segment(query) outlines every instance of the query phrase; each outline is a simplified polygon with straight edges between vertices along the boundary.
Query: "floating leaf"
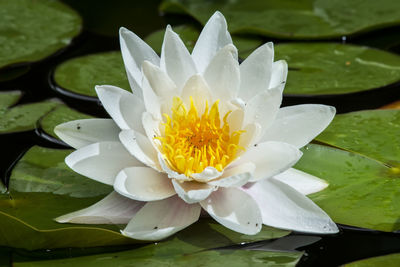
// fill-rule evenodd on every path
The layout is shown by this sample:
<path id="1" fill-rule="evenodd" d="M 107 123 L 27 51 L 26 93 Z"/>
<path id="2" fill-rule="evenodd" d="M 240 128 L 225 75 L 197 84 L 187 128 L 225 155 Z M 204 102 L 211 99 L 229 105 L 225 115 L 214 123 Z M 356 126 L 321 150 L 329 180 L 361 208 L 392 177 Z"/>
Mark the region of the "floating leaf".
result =
<path id="1" fill-rule="evenodd" d="M 108 84 L 120 87 L 126 89 L 130 89 L 120 51 L 113 51 L 111 52 L 99 53 L 71 59 L 59 65 L 56 69 L 54 75 L 54 80 L 57 86 L 64 90 L 82 95 L 96 97 L 95 86 L 98 85 Z"/>
<path id="2" fill-rule="evenodd" d="M 79 112 L 64 105 L 61 105 L 50 112 L 43 117 L 40 121 L 40 126 L 43 131 L 47 134 L 54 138 L 59 139 L 57 135 L 54 132 L 54 127 L 62 123 L 64 123 L 70 121 L 81 119 L 86 119 L 93 118 L 93 117 L 83 113 Z"/>
<path id="3" fill-rule="evenodd" d="M 55 101 L 44 101 L 36 103 L 26 104 L 17 106 L 7 109 L 10 105 L 11 106 L 17 102 L 21 96 L 21 91 L 13 91 L 9 92 L 0 92 L 0 134 L 19 132 L 31 130 L 36 128 L 36 122 L 44 115 L 51 110 L 56 107 L 59 103 Z"/>
<path id="4" fill-rule="evenodd" d="M 10 65 L 18 63 L 34 62 L 42 59 L 69 45 L 72 39 L 80 33 L 82 21 L 78 14 L 67 6 L 58 1 L 50 0 L 14 0 L 10 1 L 6 0 L 0 0 L 0 68 Z"/>
<path id="5" fill-rule="evenodd" d="M 247 57 L 252 51 L 262 44 L 262 40 L 252 37 L 253 38 L 248 37 L 232 36 L 233 42 L 238 49 L 239 57 L 243 59 Z M 199 29 L 191 25 L 181 25 L 172 28 L 180 37 L 190 52 L 191 52 L 198 38 L 200 33 Z M 154 32 L 145 38 L 145 42 L 149 44 L 158 54 L 160 54 L 164 36 L 165 29 L 163 29 L 158 31 Z"/>
<path id="6" fill-rule="evenodd" d="M 346 267 L 373 267 L 380 266 L 391 267 L 395 267 L 399 266 L 400 258 L 400 253 L 396 253 L 398 254 L 392 254 L 376 257 L 369 258 L 357 261 L 343 265 Z"/>
<path id="7" fill-rule="evenodd" d="M 10 180 L 9 193 L 0 194 L 0 246 L 6 246 L 24 248 L 31 250 L 36 249 L 70 247 L 83 247 L 130 244 L 139 242 L 123 236 L 118 231 L 124 227 L 117 225 L 92 225 L 60 224 L 53 220 L 58 216 L 90 206 L 112 191 L 112 187 L 97 182 L 77 174 L 69 169 L 64 162 L 64 158 L 72 151 L 44 148 L 35 146 L 26 153 L 13 169 Z M 256 236 L 247 236 L 233 232 L 209 220 L 203 220 L 182 231 L 176 235 L 184 247 L 191 247 L 196 250 L 275 238 L 286 235 L 290 232 L 266 227 Z"/>
<path id="8" fill-rule="evenodd" d="M 175 0 L 164 0 L 159 8 L 164 12 L 189 14 L 204 25 L 212 14 L 219 9 L 224 15 L 228 22 L 230 33 L 249 33 L 287 39 L 310 39 L 337 38 L 345 35 L 349 35 L 394 25 L 400 25 L 400 2 L 390 0 L 374 1 L 318 0 L 304 0 L 300 1 L 276 0 L 266 0 L 248 1 L 244 0 L 228 1 Z"/>
<path id="9" fill-rule="evenodd" d="M 383 231 L 395 231 L 400 229 L 400 201 L 398 193 L 400 189 L 400 175 L 391 168 L 385 164 L 365 156 L 342 150 L 336 149 L 331 147 L 311 144 L 305 147 L 303 156 L 295 167 L 303 171 L 324 179 L 329 183 L 327 189 L 308 196 L 314 201 L 325 211 L 327 212 L 336 223 Z"/>
<path id="10" fill-rule="evenodd" d="M 395 173 L 397 166 L 399 175 L 400 173 L 400 110 L 370 110 L 368 111 L 361 111 L 338 115 L 334 119 L 327 129 L 315 139 L 318 141 L 347 150 L 358 153 L 382 162 L 387 165 L 392 167 Z"/>
<path id="11" fill-rule="evenodd" d="M 288 62 L 289 70 L 288 78 L 284 93 L 294 95 L 319 95 L 342 94 L 364 91 L 381 87 L 400 81 L 400 56 L 384 51 L 361 46 L 339 44 L 335 43 L 288 43 L 275 46 L 276 59 L 283 59 Z"/>
<path id="12" fill-rule="evenodd" d="M 178 240 L 173 240 L 179 243 L 169 242 L 155 246 L 152 245 L 134 250 L 81 257 L 43 261 L 21 262 L 13 262 L 14 266 L 18 267 L 31 266 L 76 266 L 93 266 L 97 267 L 108 266 L 129 266 L 133 264 L 139 266 L 233 266 L 277 266 L 284 267 L 295 266 L 303 254 L 302 252 L 279 252 L 263 251 L 241 250 L 231 250 L 227 249 L 219 250 L 212 250 L 187 254 L 188 249 L 180 245 Z M 175 246 L 180 247 L 179 251 L 169 250 Z"/>

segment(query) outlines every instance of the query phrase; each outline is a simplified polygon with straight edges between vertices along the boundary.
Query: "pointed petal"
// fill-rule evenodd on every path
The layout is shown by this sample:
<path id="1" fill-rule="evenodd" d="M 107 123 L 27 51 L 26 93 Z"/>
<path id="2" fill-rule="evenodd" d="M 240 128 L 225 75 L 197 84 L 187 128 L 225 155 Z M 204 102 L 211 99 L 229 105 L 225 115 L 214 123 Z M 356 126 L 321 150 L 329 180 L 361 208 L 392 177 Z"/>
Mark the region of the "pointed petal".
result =
<path id="1" fill-rule="evenodd" d="M 145 107 L 146 111 L 152 115 L 155 119 L 160 120 L 162 119 L 161 112 L 161 101 L 162 101 L 155 93 L 149 83 L 149 82 L 146 77 L 143 77 L 142 85 L 143 89 L 143 100 Z"/>
<path id="2" fill-rule="evenodd" d="M 98 96 L 101 102 L 105 109 L 118 126 L 122 129 L 134 129 L 135 131 L 144 132 L 141 122 L 141 117 L 144 110 L 144 105 L 142 100 L 134 95 L 124 90 L 117 87 L 105 85 L 95 87 Z"/>
<path id="3" fill-rule="evenodd" d="M 134 94 L 140 98 L 142 97 L 141 86 L 142 78 L 141 67 L 144 60 L 148 60 L 155 65 L 159 65 L 160 60 L 158 56 L 149 45 L 148 45 L 135 34 L 125 28 L 121 27 L 119 31 L 121 50 L 123 59 L 127 73 L 128 79 L 131 87 Z"/>
<path id="4" fill-rule="evenodd" d="M 159 127 L 160 123 L 160 121 L 154 119 L 152 115 L 148 112 L 144 112 L 142 115 L 142 122 L 144 130 L 148 139 L 153 146 L 156 151 L 158 151 L 157 142 L 158 140 L 155 139 L 156 136 L 160 136 L 161 134 Z"/>
<path id="5" fill-rule="evenodd" d="M 122 169 L 132 166 L 142 166 L 143 164 L 130 155 L 120 142 L 101 142 L 88 145 L 73 152 L 65 158 L 65 162 L 71 169 L 80 174 L 99 182 L 111 185 L 113 184 L 116 176 Z"/>
<path id="6" fill-rule="evenodd" d="M 249 162 L 248 163 L 244 163 L 240 165 L 226 169 L 224 171 L 223 175 L 217 179 L 207 183 L 210 185 L 212 185 L 220 187 L 238 187 L 242 186 L 248 182 L 251 179 L 256 167 L 253 163 Z"/>
<path id="7" fill-rule="evenodd" d="M 325 129 L 333 119 L 336 112 L 335 107 L 316 104 L 305 104 L 303 105 L 298 105 L 286 107 L 280 109 L 274 122 L 262 138 L 261 141 L 280 141 L 288 143 L 300 148 L 307 144 Z"/>
<path id="8" fill-rule="evenodd" d="M 292 145 L 280 142 L 264 142 L 250 148 L 234 163 L 237 164 L 241 164 L 247 162 L 251 162 L 255 164 L 256 168 L 253 174 L 253 178 L 249 181 L 256 181 L 262 179 L 268 178 L 278 174 L 290 168 L 301 158 L 302 152 L 298 149 Z"/>
<path id="9" fill-rule="evenodd" d="M 330 184 L 324 180 L 317 177 L 301 171 L 293 168 L 287 170 L 273 177 L 276 179 L 292 187 L 302 194 L 306 195 L 318 192 L 324 190 Z"/>
<path id="10" fill-rule="evenodd" d="M 245 125 L 251 123 L 258 123 L 261 127 L 261 136 L 271 125 L 274 121 L 277 114 L 282 101 L 282 94 L 280 88 L 274 88 L 263 91 L 251 98 L 247 104 L 245 109 L 244 122 Z"/>
<path id="11" fill-rule="evenodd" d="M 192 97 L 195 106 L 197 110 L 199 115 L 203 114 L 205 110 L 205 104 L 207 100 L 210 105 L 211 103 L 211 96 L 210 89 L 204 79 L 201 75 L 196 74 L 189 79 L 186 83 L 182 90 L 181 97 L 186 106 L 190 108 L 190 97 Z"/>
<path id="12" fill-rule="evenodd" d="M 186 203 L 191 204 L 196 203 L 205 199 L 214 191 L 216 190 L 216 186 L 211 186 L 205 183 L 201 183 L 193 181 L 183 182 L 181 182 L 175 179 L 171 179 L 176 192 L 182 200 L 184 200 Z"/>
<path id="13" fill-rule="evenodd" d="M 244 190 L 250 194 L 257 202 L 261 210 L 263 223 L 270 226 L 285 229 L 310 233 L 337 233 L 338 229 L 335 224 L 323 210 L 318 207 L 315 203 L 305 196 L 286 184 L 275 179 L 271 178 L 272 179 L 265 179 Z"/>
<path id="14" fill-rule="evenodd" d="M 261 230 L 262 224 L 262 220 L 260 210 L 257 204 L 250 195 L 236 188 L 221 188 L 215 192 L 208 198 L 200 202 L 202 208 L 208 212 L 211 217 L 221 224 L 230 229 L 237 232 L 249 235 L 257 234 Z"/>
<path id="15" fill-rule="evenodd" d="M 150 201 L 161 200 L 172 196 L 176 194 L 173 186 L 170 179 L 168 179 L 165 173 L 161 173 L 147 167 L 133 167 L 129 168 L 126 168 L 119 172 L 114 183 L 114 189 L 120 194 L 128 198 L 140 201 Z"/>
<path id="16" fill-rule="evenodd" d="M 114 191 L 103 199 L 91 206 L 87 208 L 74 212 L 61 216 L 55 219 L 58 223 L 68 223 L 91 224 L 127 224 L 136 213 L 142 208 L 145 203 L 144 202 L 136 201 L 122 196 Z"/>
<path id="17" fill-rule="evenodd" d="M 204 73 L 204 77 L 210 87 L 210 88 L 214 101 L 218 99 L 226 100 L 228 101 L 234 99 L 237 95 L 240 83 L 240 73 L 238 60 L 234 57 L 237 55 L 237 49 L 232 45 L 227 45 L 219 51 L 209 64 Z"/>
<path id="18" fill-rule="evenodd" d="M 79 120 L 71 121 L 57 125 L 54 129 L 54 131 L 60 139 L 72 147 L 76 149 L 95 143 L 105 141 L 118 141 L 118 136 L 120 129 L 115 123 L 112 119 L 83 119 Z"/>
<path id="19" fill-rule="evenodd" d="M 148 202 L 132 219 L 122 232 L 122 234 L 135 239 L 155 241 L 163 239 L 187 227 L 199 219 L 201 208 L 198 204 L 188 204 L 183 201 L 177 196 L 174 196 L 164 200 Z"/>
<path id="20" fill-rule="evenodd" d="M 177 88 L 175 84 L 165 72 L 159 67 L 155 65 L 148 61 L 144 61 L 142 67 L 144 76 L 146 77 L 150 85 L 154 92 L 159 98 L 164 99 L 178 94 Z"/>
<path id="21" fill-rule="evenodd" d="M 250 146 L 254 145 L 254 144 L 259 138 L 261 130 L 261 126 L 257 123 L 253 123 L 246 125 L 243 129 L 245 132 L 241 134 L 239 142 L 239 146 L 243 147 L 247 149 Z"/>
<path id="22" fill-rule="evenodd" d="M 285 60 L 280 60 L 272 63 L 272 72 L 269 87 L 270 88 L 281 87 L 279 88 L 283 91 L 285 83 L 286 83 L 288 72 L 288 66 Z"/>
<path id="23" fill-rule="evenodd" d="M 188 78 L 195 74 L 197 70 L 192 58 L 184 44 L 178 35 L 173 31 L 169 25 L 168 25 L 165 33 L 164 40 L 162 47 L 160 66 L 168 75 L 174 82 L 178 89 L 182 88 Z"/>
<path id="24" fill-rule="evenodd" d="M 228 44 L 232 44 L 232 40 L 230 35 L 227 29 L 227 24 L 225 19 L 223 15 L 218 11 L 213 14 L 204 27 L 196 43 L 192 53 L 192 57 L 197 67 L 199 72 L 204 72 L 208 65 L 211 61 L 218 51 Z"/>
<path id="25" fill-rule="evenodd" d="M 274 53 L 273 43 L 269 42 L 258 48 L 240 64 L 240 69 L 241 81 L 239 93 L 239 97 L 245 101 L 249 101 L 253 96 L 269 88 L 271 78 L 272 68 Z"/>
<path id="26" fill-rule="evenodd" d="M 140 133 L 136 132 L 136 133 L 132 130 L 122 130 L 119 135 L 120 141 L 129 152 L 133 156 L 144 164 L 148 166 L 157 170 L 162 170 L 158 162 L 157 152 L 148 138 Z"/>

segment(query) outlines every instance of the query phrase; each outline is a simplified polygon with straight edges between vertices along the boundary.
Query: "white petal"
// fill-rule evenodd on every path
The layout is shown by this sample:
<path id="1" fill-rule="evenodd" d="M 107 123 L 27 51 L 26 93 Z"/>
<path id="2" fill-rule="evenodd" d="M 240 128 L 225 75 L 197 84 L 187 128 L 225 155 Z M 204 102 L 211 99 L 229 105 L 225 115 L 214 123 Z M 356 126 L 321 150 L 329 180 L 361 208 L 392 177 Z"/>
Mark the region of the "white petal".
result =
<path id="1" fill-rule="evenodd" d="M 144 105 L 142 100 L 136 96 L 124 90 L 114 86 L 104 85 L 100 86 L 96 86 L 95 88 L 98 96 L 101 102 L 105 109 L 118 126 L 122 129 L 134 129 L 135 131 L 144 132 L 141 122 L 142 116 L 143 111 L 144 113 Z"/>
<path id="2" fill-rule="evenodd" d="M 207 183 L 210 185 L 212 185 L 220 187 L 238 187 L 242 186 L 248 182 L 251 179 L 256 167 L 253 163 L 249 162 L 237 166 L 225 169 L 223 175 L 217 179 Z"/>
<path id="3" fill-rule="evenodd" d="M 233 111 L 229 114 L 227 118 L 227 122 L 229 126 L 230 134 L 231 134 L 236 131 L 241 130 L 242 128 L 244 117 L 244 113 L 243 109 L 240 108 Z"/>
<path id="4" fill-rule="evenodd" d="M 273 178 L 263 180 L 244 190 L 250 194 L 257 202 L 261 210 L 264 224 L 274 227 L 291 230 L 312 233 L 337 233 L 338 229 L 335 224 L 323 210 L 318 207 L 315 203 L 305 196 L 286 184 L 275 179 Z"/>
<path id="5" fill-rule="evenodd" d="M 130 31 L 125 28 L 121 27 L 119 32 L 121 49 L 123 59 L 127 73 L 128 79 L 131 87 L 134 94 L 140 98 L 142 97 L 141 86 L 142 78 L 141 67 L 144 60 L 147 60 L 154 64 L 158 66 L 160 61 L 158 56 L 149 45 L 148 45 L 136 35 Z"/>
<path id="6" fill-rule="evenodd" d="M 122 232 L 122 234 L 135 239 L 156 241 L 167 237 L 187 227 L 199 219 L 201 208 L 198 204 L 188 204 L 183 201 L 177 196 L 174 196 L 164 200 L 148 202 L 132 219 L 127 226 Z"/>
<path id="7" fill-rule="evenodd" d="M 186 203 L 191 204 L 196 203 L 205 199 L 214 191 L 216 190 L 216 186 L 211 186 L 205 183 L 201 183 L 192 181 L 185 182 L 181 182 L 175 179 L 171 179 L 176 192 L 182 200 L 184 200 Z"/>
<path id="8" fill-rule="evenodd" d="M 283 91 L 285 83 L 286 83 L 288 71 L 288 66 L 285 60 L 280 60 L 272 63 L 272 71 L 271 78 L 269 86 L 269 88 L 274 88 L 280 86 L 280 89 Z"/>
<path id="9" fill-rule="evenodd" d="M 192 180 L 191 178 L 186 176 L 186 175 L 178 173 L 171 169 L 168 165 L 161 153 L 158 153 L 158 156 L 159 162 L 163 171 L 167 173 L 168 177 L 172 179 L 176 179 L 180 181 L 188 181 Z"/>
<path id="10" fill-rule="evenodd" d="M 165 33 L 164 40 L 162 47 L 160 66 L 162 70 L 164 70 L 174 82 L 178 88 L 182 88 L 188 78 L 195 74 L 197 70 L 192 58 L 184 44 L 180 38 L 176 33 L 172 31 L 171 27 L 168 25 Z"/>
<path id="11" fill-rule="evenodd" d="M 157 96 L 161 98 L 161 99 L 170 98 L 170 97 L 178 94 L 177 87 L 167 74 L 159 67 L 155 65 L 148 61 L 144 61 L 142 67 L 144 76 L 146 77 L 151 87 Z"/>
<path id="12" fill-rule="evenodd" d="M 261 139 L 263 141 L 269 141 L 269 140 L 286 142 L 300 148 L 307 144 L 325 129 L 333 119 L 336 112 L 335 107 L 316 104 L 305 104 L 303 105 L 298 105 L 286 107 L 280 109 L 274 122 Z"/>
<path id="13" fill-rule="evenodd" d="M 136 213 L 142 208 L 145 203 L 140 201 L 136 201 L 122 196 L 117 193 L 114 191 L 103 199 L 91 206 L 87 208 L 74 212 L 61 216 L 55 219 L 58 223 L 68 223 L 91 224 L 127 224 Z"/>
<path id="14" fill-rule="evenodd" d="M 239 146 L 240 146 L 246 149 L 254 144 L 257 139 L 258 141 L 261 131 L 261 126 L 257 123 L 252 123 L 247 125 L 243 128 L 244 132 L 244 133 L 241 134 L 239 142 Z"/>
<path id="15" fill-rule="evenodd" d="M 100 182 L 111 185 L 113 184 L 116 176 L 123 168 L 134 166 L 142 166 L 143 164 L 133 157 L 129 153 L 120 142 L 101 142 L 88 145 L 73 152 L 65 158 L 65 162 L 71 169 L 80 174 Z"/>
<path id="16" fill-rule="evenodd" d="M 72 147 L 76 149 L 83 147 L 90 144 L 105 141 L 118 141 L 118 135 L 121 129 L 116 125 L 112 119 L 83 119 L 79 120 L 71 121 L 57 125 L 54 129 L 54 131 L 60 139 Z"/>
<path id="17" fill-rule="evenodd" d="M 202 76 L 197 74 L 191 77 L 186 83 L 182 90 L 181 97 L 186 106 L 186 107 L 190 107 L 190 97 L 192 97 L 199 116 L 204 113 L 205 109 L 205 103 L 207 102 L 211 105 L 211 96 L 210 89 Z"/>
<path id="18" fill-rule="evenodd" d="M 241 81 L 239 93 L 239 97 L 245 101 L 249 101 L 253 96 L 269 88 L 271 78 L 272 66 L 273 61 L 274 53 L 273 43 L 269 42 L 258 48 L 240 64 L 240 69 Z"/>
<path id="19" fill-rule="evenodd" d="M 196 181 L 203 182 L 207 182 L 218 177 L 222 175 L 222 172 L 219 171 L 213 167 L 208 166 L 200 173 L 194 173 L 190 176 L 193 177 Z"/>
<path id="20" fill-rule="evenodd" d="M 250 195 L 236 188 L 221 188 L 215 192 L 208 198 L 200 202 L 202 208 L 208 212 L 211 217 L 221 224 L 230 229 L 237 232 L 249 235 L 257 234 L 261 230 L 262 224 L 262 220 L 260 210 L 257 204 Z"/>
<path id="21" fill-rule="evenodd" d="M 204 27 L 196 43 L 192 53 L 192 57 L 197 67 L 199 72 L 203 72 L 207 67 L 210 62 L 219 50 L 228 44 L 232 44 L 232 40 L 230 35 L 227 29 L 227 25 L 226 21 L 224 17 L 221 13 L 217 11 L 213 15 L 208 21 Z"/>
<path id="22" fill-rule="evenodd" d="M 155 93 L 149 83 L 146 77 L 143 77 L 142 85 L 143 89 L 143 99 L 146 111 L 152 115 L 155 119 L 160 120 L 162 119 L 161 112 L 161 101 L 162 101 Z"/>
<path id="23" fill-rule="evenodd" d="M 150 201 L 161 200 L 172 196 L 176 194 L 173 186 L 170 179 L 168 179 L 165 173 L 161 173 L 147 167 L 132 167 L 130 168 L 126 168 L 119 172 L 114 183 L 114 189 L 120 194 L 124 196 L 135 200 L 142 201 Z"/>
<path id="24" fill-rule="evenodd" d="M 277 114 L 282 101 L 282 94 L 280 88 L 272 88 L 261 92 L 249 100 L 246 105 L 244 119 L 244 125 L 251 123 L 258 123 L 261 127 L 261 136 L 269 127 L 274 121 Z"/>
<path id="25" fill-rule="evenodd" d="M 271 177 L 280 173 L 290 168 L 301 158 L 302 152 L 298 149 L 292 145 L 280 142 L 273 142 L 271 141 L 257 144 L 246 151 L 234 164 L 241 164 L 247 162 L 251 162 L 256 165 L 256 169 L 253 175 L 253 178 L 249 181 L 256 181 L 262 179 Z"/>
<path id="26" fill-rule="evenodd" d="M 133 156 L 144 164 L 157 170 L 162 170 L 158 162 L 157 152 L 148 138 L 140 133 L 136 132 L 136 133 L 132 130 L 122 130 L 119 135 L 120 141 L 124 146 Z"/>
<path id="27" fill-rule="evenodd" d="M 157 144 L 157 140 L 154 138 L 157 136 L 161 136 L 161 133 L 159 128 L 160 124 L 160 121 L 154 119 L 152 115 L 148 112 L 144 112 L 142 115 L 142 122 L 144 129 L 149 141 L 153 145 L 154 149 L 158 151 Z"/>
<path id="28" fill-rule="evenodd" d="M 217 53 L 217 54 L 212 60 L 206 69 L 204 73 L 204 77 L 210 87 L 211 91 L 214 101 L 218 99 L 226 100 L 228 101 L 235 98 L 238 92 L 239 87 L 240 83 L 240 73 L 238 60 L 234 57 L 237 53 L 236 48 L 232 45 L 227 45 Z"/>
<path id="29" fill-rule="evenodd" d="M 292 187 L 302 194 L 306 195 L 318 192 L 324 190 L 330 184 L 324 180 L 317 177 L 301 171 L 293 168 L 287 170 L 273 177 L 276 179 Z"/>

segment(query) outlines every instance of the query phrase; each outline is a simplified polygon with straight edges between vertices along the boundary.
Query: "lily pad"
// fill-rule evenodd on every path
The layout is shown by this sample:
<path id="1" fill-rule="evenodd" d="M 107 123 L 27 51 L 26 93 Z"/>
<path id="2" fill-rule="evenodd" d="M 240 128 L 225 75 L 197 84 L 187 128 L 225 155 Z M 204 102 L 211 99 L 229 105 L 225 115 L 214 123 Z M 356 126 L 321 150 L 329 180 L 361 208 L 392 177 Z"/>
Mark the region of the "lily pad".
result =
<path id="1" fill-rule="evenodd" d="M 232 36 L 233 42 L 238 49 L 239 57 L 243 59 L 245 58 L 259 46 L 262 44 L 262 40 L 258 38 L 254 37 L 250 37 Z M 200 32 L 198 28 L 192 25 L 181 25 L 172 28 L 180 37 L 183 41 L 187 48 L 191 53 L 197 40 L 200 34 Z M 151 34 L 144 39 L 146 43 L 150 45 L 158 54 L 160 54 L 164 36 L 165 30 L 166 29 L 162 29 Z"/>
<path id="2" fill-rule="evenodd" d="M 230 1 L 173 0 L 164 0 L 160 7 L 163 12 L 167 12 L 190 15 L 204 25 L 212 14 L 217 10 L 221 11 L 228 21 L 229 29 L 232 33 L 249 33 L 287 39 L 312 39 L 337 38 L 342 36 L 355 34 L 389 26 L 400 24 L 400 2 L 391 0 L 373 1 L 320 0 L 303 0 L 299 1 L 277 0 L 264 0 L 248 1 L 244 0 Z"/>
<path id="3" fill-rule="evenodd" d="M 61 105 L 45 115 L 40 121 L 40 128 L 48 135 L 54 138 L 59 139 L 57 135 L 54 132 L 54 127 L 62 123 L 64 123 L 70 121 L 81 119 L 86 119 L 93 118 L 92 116 L 79 112 L 64 105 Z"/>
<path id="4" fill-rule="evenodd" d="M 358 154 L 326 146 L 310 144 L 303 149 L 304 153 L 300 161 L 296 164 L 296 168 L 326 180 L 329 184 L 327 189 L 308 196 L 315 202 L 325 211 L 327 212 L 336 223 L 377 230 L 389 232 L 400 230 L 400 195 L 398 194 L 400 187 L 400 175 L 389 166 L 374 159 Z"/>
<path id="5" fill-rule="evenodd" d="M 54 83 L 62 90 L 66 90 L 77 94 L 86 96 L 97 97 L 95 90 L 95 85 L 110 84 L 126 89 L 130 89 L 129 83 L 127 77 L 121 54 L 119 51 L 111 51 L 113 52 L 98 53 L 71 59 L 57 66 L 54 73 Z"/>
<path id="6" fill-rule="evenodd" d="M 84 208 L 93 204 L 112 191 L 112 187 L 99 183 L 75 173 L 65 165 L 64 158 L 73 150 L 61 150 L 39 147 L 35 146 L 28 151 L 16 165 L 12 171 L 9 186 L 9 192 L 0 194 L 0 246 L 5 246 L 29 249 L 45 249 L 67 247 L 83 247 L 117 245 L 137 243 L 138 241 L 122 236 L 118 231 L 124 227 L 120 225 L 90 225 L 60 224 L 52 220 L 61 215 Z M 276 238 L 289 234 L 290 232 L 266 227 L 258 235 L 252 236 L 242 235 L 231 231 L 210 220 L 202 220 L 177 234 L 175 238 L 180 240 L 182 247 L 177 248 L 178 252 L 183 247 L 190 247 L 194 250 L 204 249 Z"/>
<path id="7" fill-rule="evenodd" d="M 275 49 L 276 55 L 276 59 L 283 59 L 288 62 L 289 70 L 288 79 L 285 88 L 285 94 L 296 95 L 331 95 L 353 93 L 383 87 L 400 81 L 400 56 L 384 51 L 361 46 L 339 44 L 337 43 L 290 43 L 277 45 Z"/>
<path id="8" fill-rule="evenodd" d="M 181 251 L 177 252 L 168 253 L 168 247 L 175 244 L 169 243 L 167 247 L 162 244 L 158 246 L 149 246 L 134 250 L 112 253 L 103 254 L 65 259 L 43 261 L 21 262 L 14 262 L 13 266 L 19 267 L 30 266 L 79 266 L 93 266 L 97 267 L 116 266 L 129 266 L 133 264 L 139 266 L 275 266 L 286 267 L 295 266 L 303 254 L 302 252 L 278 252 L 262 251 L 240 250 L 212 250 L 195 253 L 187 254 L 186 250 L 183 246 Z"/>
<path id="9" fill-rule="evenodd" d="M 400 110 L 371 110 L 367 111 L 361 111 L 338 115 L 334 119 L 327 129 L 316 138 L 317 141 L 346 150 L 358 153 L 381 162 L 390 167 L 394 173 L 400 173 Z"/>
<path id="10" fill-rule="evenodd" d="M 13 64 L 26 63 L 38 61 L 53 54 L 71 43 L 72 39 L 80 33 L 82 22 L 80 16 L 73 10 L 59 1 L 49 0 L 15 0 L 11 1 L 5 0 L 0 0 L 0 68 Z"/>
<path id="11" fill-rule="evenodd" d="M 21 96 L 21 91 L 13 91 L 11 92 L 0 92 L 0 134 L 20 132 L 31 130 L 35 129 L 37 121 L 44 115 L 60 104 L 55 101 L 44 101 L 35 103 L 25 104 L 9 108 L 11 106 L 17 102 Z"/>
<path id="12" fill-rule="evenodd" d="M 371 267 L 380 266 L 391 267 L 395 267 L 399 266 L 400 258 L 400 253 L 395 253 L 397 254 L 392 254 L 376 257 L 369 258 L 357 261 L 343 265 L 346 267 Z"/>

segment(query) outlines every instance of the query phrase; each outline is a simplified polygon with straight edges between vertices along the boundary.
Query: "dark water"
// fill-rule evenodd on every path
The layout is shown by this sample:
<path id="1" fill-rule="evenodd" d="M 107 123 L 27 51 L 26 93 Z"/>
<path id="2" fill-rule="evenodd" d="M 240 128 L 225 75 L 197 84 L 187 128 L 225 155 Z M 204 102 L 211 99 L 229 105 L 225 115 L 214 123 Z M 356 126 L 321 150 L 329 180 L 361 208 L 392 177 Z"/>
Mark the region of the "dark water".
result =
<path id="1" fill-rule="evenodd" d="M 159 16 L 157 9 L 159 1 L 152 0 L 138 6 L 134 1 L 125 0 L 114 3 L 117 1 L 86 1 L 64 0 L 84 16 L 85 22 L 84 31 L 69 47 L 44 61 L 33 64 L 30 71 L 24 75 L 14 80 L 0 83 L 1 90 L 20 90 L 25 92 L 20 103 L 34 102 L 55 97 L 59 98 L 72 107 L 83 112 L 102 117 L 107 116 L 101 106 L 96 102 L 73 98 L 59 93 L 50 87 L 51 73 L 55 66 L 69 58 L 92 53 L 119 49 L 119 43 L 116 34 L 120 26 L 124 26 L 136 32 L 139 36 L 144 37 L 151 32 L 164 27 L 168 23 L 175 25 L 190 19 L 183 16 Z M 249 246 L 267 250 L 300 251 L 306 251 L 298 266 L 336 266 L 359 259 L 392 253 L 400 251 L 400 233 L 386 233 L 340 226 L 341 230 L 339 234 L 332 236 L 303 235 L 294 233 L 280 240 L 260 242 Z M 400 89 L 398 84 L 389 86 L 383 90 L 376 90 L 344 96 L 315 98 L 284 97 L 284 105 L 290 105 L 302 103 L 318 103 L 334 105 L 339 113 L 357 110 L 375 108 L 391 102 L 400 99 Z M 0 144 L 3 150 L 0 162 L 0 170 L 3 177 L 7 177 L 11 166 L 21 154 L 34 144 L 57 148 L 62 146 L 40 137 L 37 130 L 23 133 L 0 135 Z M 352 38 L 343 38 L 337 41 L 371 46 L 400 54 L 400 27 L 391 28 Z M 3 247 L 0 251 L 0 257 L 12 253 L 14 258 L 32 259 L 50 259 L 92 254 L 102 252 L 101 248 L 76 249 L 30 252 Z M 108 252 L 132 248 L 132 247 L 109 247 Z M 9 265 L 0 260 L 0 265 Z"/>

